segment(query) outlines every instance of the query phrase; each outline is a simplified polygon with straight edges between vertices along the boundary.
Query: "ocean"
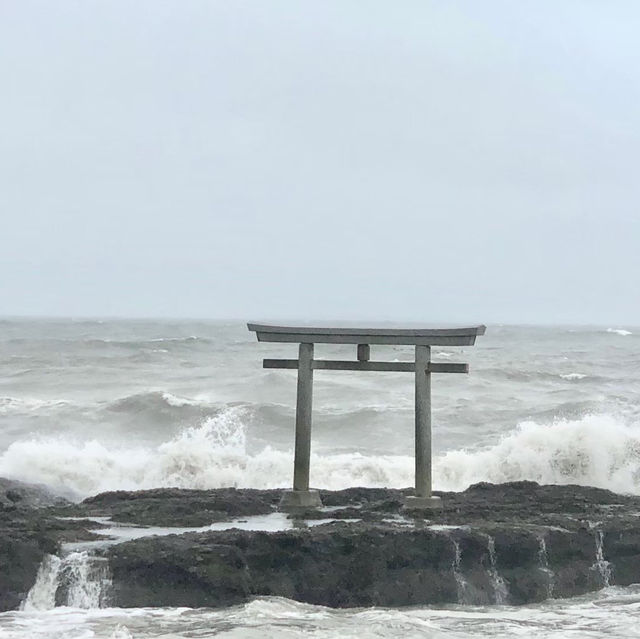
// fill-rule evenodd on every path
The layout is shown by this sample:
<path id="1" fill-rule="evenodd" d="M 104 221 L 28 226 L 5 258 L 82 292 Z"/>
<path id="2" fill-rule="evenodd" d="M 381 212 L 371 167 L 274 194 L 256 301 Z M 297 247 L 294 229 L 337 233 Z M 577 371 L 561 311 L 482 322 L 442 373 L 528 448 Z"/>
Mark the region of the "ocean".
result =
<path id="1" fill-rule="evenodd" d="M 151 320 L 46 320 L 0 319 L 0 476 L 44 484 L 73 501 L 107 490 L 172 486 L 196 488 L 237 487 L 286 487 L 291 484 L 296 371 L 261 369 L 262 357 L 296 357 L 296 344 L 259 344 L 242 322 Z M 591 485 L 640 495 L 640 328 L 625 326 L 494 326 L 471 347 L 432 348 L 433 361 L 470 363 L 470 375 L 434 374 L 432 382 L 433 412 L 434 488 L 461 491 L 474 482 L 528 479 L 542 483 Z M 335 610 L 278 599 L 258 599 L 244 606 L 218 610 L 177 608 L 115 609 L 90 597 L 80 598 L 75 605 L 48 609 L 34 608 L 0 614 L 0 637 L 112 637 L 322 637 L 409 636 L 432 637 L 613 637 L 640 636 L 635 624 L 640 612 L 640 588 L 612 586 L 589 596 L 515 608 L 510 606 Z M 413 484 L 413 380 L 411 374 L 315 371 L 311 485 L 335 490 L 350 486 L 405 487 Z M 373 346 L 372 359 L 409 361 L 413 354 L 410 347 Z M 316 357 L 355 358 L 355 347 L 317 345 Z"/>

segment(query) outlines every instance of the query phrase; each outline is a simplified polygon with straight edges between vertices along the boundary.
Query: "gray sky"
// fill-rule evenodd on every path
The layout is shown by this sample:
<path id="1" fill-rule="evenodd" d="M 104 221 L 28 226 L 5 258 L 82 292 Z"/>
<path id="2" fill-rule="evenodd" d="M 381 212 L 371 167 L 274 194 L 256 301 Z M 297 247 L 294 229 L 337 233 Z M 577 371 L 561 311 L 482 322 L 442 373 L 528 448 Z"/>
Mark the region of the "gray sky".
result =
<path id="1" fill-rule="evenodd" d="M 44 0 L 0 0 L 0 315 L 90 315 L 395 320 L 469 322 L 563 322 L 640 324 L 640 39 L 640 3 L 634 1 L 348 1 Z"/>

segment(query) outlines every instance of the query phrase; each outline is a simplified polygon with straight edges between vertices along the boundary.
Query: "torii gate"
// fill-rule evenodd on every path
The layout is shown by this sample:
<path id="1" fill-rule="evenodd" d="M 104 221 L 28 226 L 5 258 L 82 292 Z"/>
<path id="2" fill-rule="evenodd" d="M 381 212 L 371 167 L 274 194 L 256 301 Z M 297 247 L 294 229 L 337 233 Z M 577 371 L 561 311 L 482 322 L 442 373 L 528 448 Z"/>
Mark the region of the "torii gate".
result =
<path id="1" fill-rule="evenodd" d="M 432 345 L 447 346 L 473 345 L 477 336 L 485 334 L 485 325 L 465 328 L 425 329 L 383 329 L 296 327 L 273 326 L 249 323 L 248 330 L 256 333 L 258 341 L 273 342 L 299 343 L 299 359 L 263 359 L 263 368 L 298 369 L 295 435 L 295 452 L 293 490 L 284 492 L 280 504 L 281 509 L 311 508 L 322 506 L 318 491 L 309 489 L 310 446 L 311 440 L 313 370 L 381 371 L 415 372 L 415 496 L 406 497 L 405 508 L 426 509 L 440 507 L 440 498 L 432 495 L 431 406 L 431 373 L 469 373 L 468 364 L 454 363 L 435 363 L 430 361 Z M 415 345 L 415 362 L 402 362 L 370 361 L 370 344 L 383 345 Z M 314 360 L 314 343 L 357 345 L 357 360 Z"/>

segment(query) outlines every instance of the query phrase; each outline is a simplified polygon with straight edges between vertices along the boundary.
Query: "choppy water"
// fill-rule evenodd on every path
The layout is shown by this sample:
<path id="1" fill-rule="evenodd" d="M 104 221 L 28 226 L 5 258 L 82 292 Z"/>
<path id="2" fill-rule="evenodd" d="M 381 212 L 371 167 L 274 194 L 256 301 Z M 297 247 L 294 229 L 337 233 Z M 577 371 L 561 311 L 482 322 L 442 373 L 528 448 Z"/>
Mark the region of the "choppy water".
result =
<path id="1" fill-rule="evenodd" d="M 312 637 L 320 639 L 335 639 L 376 637 L 439 638 L 490 637 L 494 639 L 510 639 L 514 637 L 561 638 L 583 639 L 593 637 L 628 639 L 640 636 L 637 621 L 640 615 L 640 587 L 620 588 L 610 587 L 592 596 L 565 600 L 552 600 L 535 606 L 519 607 L 500 606 L 484 607 L 451 606 L 443 608 L 338 610 L 298 603 L 278 598 L 256 600 L 246 605 L 219 610 L 178 608 L 134 609 L 100 609 L 58 608 L 44 612 L 16 612 L 0 614 L 0 636 L 7 639 L 131 639 L 165 639 L 219 637 L 258 639 L 277 637 Z"/>
<path id="2" fill-rule="evenodd" d="M 296 346 L 259 344 L 241 323 L 146 321 L 46 321 L 0 320 L 0 476 L 44 483 L 74 499 L 115 488 L 252 486 L 283 487 L 291 482 L 296 372 L 262 370 L 262 357 L 296 357 Z M 473 348 L 433 348 L 434 361 L 469 361 L 472 374 L 433 376 L 435 488 L 460 490 L 474 482 L 530 479 L 545 483 L 579 483 L 639 494 L 640 486 L 640 329 L 632 327 L 490 327 Z M 633 589 L 609 590 L 595 597 L 520 609 L 461 609 L 405 611 L 331 611 L 279 600 L 260 600 L 239 609 L 220 611 L 157 610 L 141 611 L 55 609 L 0 615 L 0 636 L 139 637 L 210 636 L 206 633 L 247 637 L 307 633 L 320 636 L 377 636 L 385 633 L 430 636 L 528 636 L 534 631 L 543 636 L 635 636 L 624 620 L 638 613 L 638 593 Z M 315 372 L 312 485 L 335 489 L 354 485 L 403 487 L 413 484 L 413 386 L 411 374 Z M 372 358 L 410 360 L 410 348 L 372 347 Z M 317 357 L 354 358 L 353 347 L 317 347 Z"/>

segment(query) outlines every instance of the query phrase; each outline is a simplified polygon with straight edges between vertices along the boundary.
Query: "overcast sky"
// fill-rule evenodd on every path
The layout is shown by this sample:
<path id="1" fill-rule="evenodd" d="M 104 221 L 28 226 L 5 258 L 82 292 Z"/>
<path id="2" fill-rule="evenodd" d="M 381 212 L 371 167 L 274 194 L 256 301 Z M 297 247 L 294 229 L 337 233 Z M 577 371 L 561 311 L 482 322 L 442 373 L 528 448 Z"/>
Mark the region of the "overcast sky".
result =
<path id="1" fill-rule="evenodd" d="M 43 0 L 0 0 L 0 315 L 171 316 L 258 319 L 280 318 L 468 322 L 561 322 L 640 325 L 640 3 L 634 1 L 349 1 Z"/>

